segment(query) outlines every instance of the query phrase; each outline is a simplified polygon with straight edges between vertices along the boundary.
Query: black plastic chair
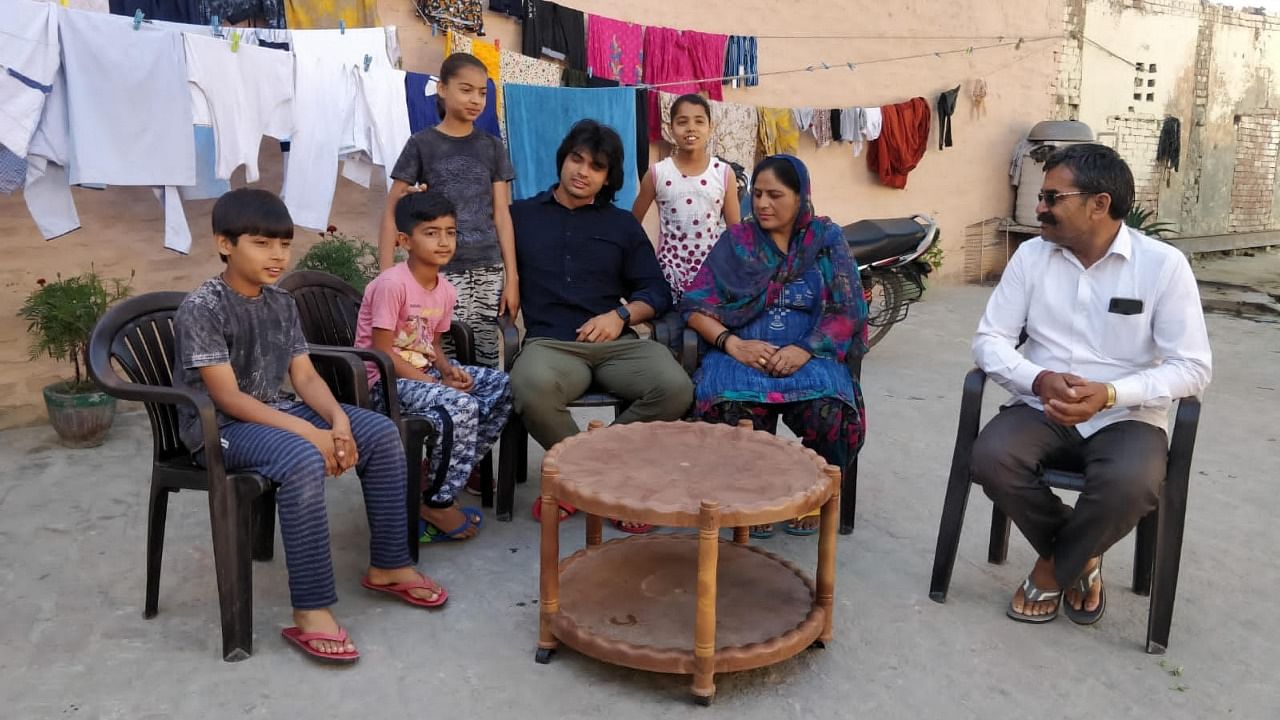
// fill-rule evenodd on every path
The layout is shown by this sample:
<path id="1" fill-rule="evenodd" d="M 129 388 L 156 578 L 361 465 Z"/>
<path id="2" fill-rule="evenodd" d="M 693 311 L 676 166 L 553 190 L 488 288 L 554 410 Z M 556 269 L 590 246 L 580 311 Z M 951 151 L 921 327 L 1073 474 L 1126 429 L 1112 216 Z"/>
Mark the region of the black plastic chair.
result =
<path id="1" fill-rule="evenodd" d="M 393 360 L 384 353 L 373 349 L 358 349 L 353 347 L 362 295 L 342 279 L 328 273 L 316 271 L 295 271 L 284 276 L 277 285 L 292 294 L 298 309 L 304 334 L 311 348 L 319 347 L 351 353 L 376 364 L 383 379 L 395 377 Z M 398 425 L 404 441 L 409 479 L 420 477 L 422 460 L 429 455 L 438 440 L 436 430 L 424 416 L 400 414 L 394 383 L 384 383 L 389 415 Z M 451 326 L 448 335 L 454 346 L 456 358 L 463 364 L 473 364 L 474 341 L 471 330 L 464 324 L 455 321 Z M 419 525 L 421 494 L 416 483 L 410 482 L 410 491 L 406 509 L 409 522 L 414 529 L 410 552 L 415 564 L 420 556 L 417 529 Z M 487 481 L 483 483 L 482 505 L 490 508 L 493 504 L 491 456 L 486 455 L 480 466 L 481 476 Z"/>
<path id="2" fill-rule="evenodd" d="M 1179 569 L 1191 464 L 1198 425 L 1200 402 L 1195 396 L 1179 400 L 1168 456 L 1166 474 L 1157 508 L 1141 520 L 1136 530 L 1132 587 L 1136 594 L 1150 596 L 1146 649 L 1148 653 L 1163 654 L 1167 648 Z M 937 603 L 945 602 L 957 553 L 971 482 L 970 464 L 974 442 L 978 435 L 986 373 L 975 367 L 965 377 L 957 436 L 939 531 L 929 595 Z M 1051 457 L 1045 464 L 1041 479 L 1052 488 L 1081 491 L 1085 482 L 1079 457 Z M 993 504 L 988 554 L 988 563 L 1001 564 L 1006 560 L 1010 528 L 1009 518 Z"/>
<path id="3" fill-rule="evenodd" d="M 839 533 L 846 535 L 851 534 L 854 528 L 855 520 L 857 485 L 858 459 L 856 454 L 842 470 L 840 520 Z M 687 373 L 692 377 L 698 368 L 703 353 L 708 345 L 703 343 L 695 331 L 685 328 L 683 336 L 683 342 L 680 359 Z M 846 360 L 846 368 L 855 383 L 859 383 L 863 357 L 850 354 Z M 768 430 L 777 433 L 777 419 L 775 416 Z"/>
<path id="4" fill-rule="evenodd" d="M 498 516 L 500 520 L 510 520 L 514 499 L 515 483 L 526 483 L 528 471 L 528 432 L 518 414 L 513 412 L 503 433 L 500 445 L 498 488 Z M 571 408 L 602 407 L 613 407 L 615 418 L 628 408 L 631 402 L 616 396 L 593 384 L 582 396 L 567 405 Z M 500 316 L 499 323 L 503 339 L 503 368 L 508 374 L 512 370 L 521 345 L 519 330 L 508 316 Z M 660 320 L 649 323 L 652 339 L 669 348 L 670 323 Z"/>
<path id="5" fill-rule="evenodd" d="M 153 458 L 148 519 L 144 618 L 156 616 L 168 497 L 179 490 L 199 490 L 209 492 L 209 507 L 222 627 L 224 661 L 248 659 L 252 651 L 252 560 L 271 560 L 274 546 L 275 487 L 269 479 L 254 473 L 227 473 L 224 467 L 214 405 L 207 395 L 173 383 L 172 368 L 175 358 L 173 318 L 186 293 L 156 292 L 125 300 L 108 311 L 95 326 L 89 343 L 88 372 L 96 384 L 113 397 L 144 402 L 153 435 Z M 206 467 L 198 466 L 178 437 L 177 405 L 186 405 L 197 410 L 204 439 Z M 358 400 L 367 405 L 367 390 L 360 395 L 362 365 L 353 356 L 318 351 L 313 354 L 336 377 L 345 366 L 343 382 L 355 389 Z M 113 360 L 128 380 L 122 379 L 113 366 Z"/>

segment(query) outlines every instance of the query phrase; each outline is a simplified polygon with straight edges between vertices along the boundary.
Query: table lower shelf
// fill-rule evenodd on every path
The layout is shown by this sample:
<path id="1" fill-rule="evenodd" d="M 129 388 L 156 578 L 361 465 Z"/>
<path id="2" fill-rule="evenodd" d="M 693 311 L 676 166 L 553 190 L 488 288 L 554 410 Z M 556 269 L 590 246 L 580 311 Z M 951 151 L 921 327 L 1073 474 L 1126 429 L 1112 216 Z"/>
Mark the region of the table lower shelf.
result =
<path id="1" fill-rule="evenodd" d="M 605 662 L 647 671 L 690 674 L 694 672 L 694 634 L 698 555 L 697 536 L 659 534 L 615 540 L 580 551 L 560 562 L 560 609 L 550 624 L 557 639 L 580 653 Z M 717 580 L 715 672 L 738 671 L 769 665 L 798 654 L 817 640 L 825 624 L 825 610 L 816 604 L 815 584 L 799 568 L 761 549 L 720 541 Z"/>

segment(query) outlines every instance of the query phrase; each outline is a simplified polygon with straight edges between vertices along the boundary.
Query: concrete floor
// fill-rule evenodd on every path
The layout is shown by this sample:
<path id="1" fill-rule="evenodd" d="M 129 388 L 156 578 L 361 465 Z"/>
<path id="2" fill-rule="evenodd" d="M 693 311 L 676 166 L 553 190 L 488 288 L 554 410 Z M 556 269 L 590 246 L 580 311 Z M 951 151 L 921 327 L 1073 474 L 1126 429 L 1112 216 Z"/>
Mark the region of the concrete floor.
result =
<path id="1" fill-rule="evenodd" d="M 488 522 L 478 540 L 424 549 L 422 567 L 450 586 L 452 600 L 443 612 L 424 613 L 358 587 L 366 556 L 366 527 L 354 477 L 331 482 L 329 502 L 341 601 L 336 610 L 365 655 L 355 668 L 316 667 L 277 637 L 290 618 L 283 559 L 255 566 L 256 649 L 248 662 L 222 663 L 205 494 L 180 493 L 171 504 L 159 617 L 141 619 L 146 488 L 151 442 L 144 414 L 122 416 L 104 448 L 65 451 L 46 426 L 0 433 L 0 648 L 0 718 L 480 718 L 509 714 L 539 718 L 751 717 L 755 718 L 860 717 L 1274 718 L 1280 715 L 1280 626 L 1275 613 L 1280 570 L 1271 553 L 1280 543 L 1275 484 L 1280 474 L 1280 333 L 1275 325 L 1216 315 L 1208 320 L 1216 355 L 1215 379 L 1206 398 L 1194 468 L 1182 569 L 1169 653 L 1163 658 L 1143 654 L 1147 602 L 1127 591 L 1133 540 L 1125 540 L 1108 555 L 1109 607 L 1100 625 L 1081 629 L 1062 619 L 1045 627 L 1016 624 L 1004 618 L 1004 604 L 1034 559 L 1026 543 L 1015 537 L 1006 566 L 984 563 L 989 503 L 975 490 L 947 605 L 930 602 L 927 588 L 971 333 L 989 290 L 971 287 L 934 289 L 866 360 L 864 384 L 872 429 L 861 462 L 857 530 L 840 542 L 834 643 L 768 669 L 720 676 L 713 708 L 691 708 L 686 679 L 611 668 L 564 649 L 549 666 L 535 665 L 537 532 L 528 510 L 537 480 L 519 489 L 514 523 Z M 809 566 L 817 554 L 813 540 L 778 536 L 767 547 Z M 581 518 L 574 518 L 564 534 L 569 546 L 581 541 Z"/>

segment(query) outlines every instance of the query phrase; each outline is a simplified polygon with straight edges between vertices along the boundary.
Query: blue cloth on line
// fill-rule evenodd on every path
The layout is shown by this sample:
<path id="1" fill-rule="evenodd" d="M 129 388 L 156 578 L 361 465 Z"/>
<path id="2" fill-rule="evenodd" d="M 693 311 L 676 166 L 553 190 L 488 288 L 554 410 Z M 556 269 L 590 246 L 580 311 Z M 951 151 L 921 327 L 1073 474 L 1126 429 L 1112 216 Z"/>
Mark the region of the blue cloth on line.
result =
<path id="1" fill-rule="evenodd" d="M 630 160 L 636 156 L 636 94 L 634 88 L 567 88 L 504 84 L 504 97 L 510 154 L 515 173 L 513 197 L 517 200 L 532 197 L 560 181 L 554 153 L 573 125 L 580 120 L 592 119 L 609 126 L 620 135 L 624 150 L 624 185 L 612 200 L 617 207 L 629 208 L 634 201 L 638 188 L 635 164 Z"/>
<path id="2" fill-rule="evenodd" d="M 742 36 L 734 35 L 729 37 L 726 49 L 726 57 L 723 73 L 725 77 L 721 84 L 730 85 L 735 77 L 741 77 L 744 86 L 758 86 L 759 82 L 757 67 L 757 38 L 753 36 Z"/>
<path id="3" fill-rule="evenodd" d="M 0 194 L 10 194 L 24 186 L 27 169 L 26 159 L 19 156 L 4 146 L 0 144 Z"/>
<path id="4" fill-rule="evenodd" d="M 221 180 L 216 177 L 215 167 L 216 161 L 214 129 L 209 126 L 195 125 L 194 130 L 196 161 L 196 184 L 192 186 L 185 186 L 178 188 L 182 200 L 200 200 L 215 199 L 230 191 L 230 180 Z"/>
<path id="5" fill-rule="evenodd" d="M 406 72 L 405 80 L 406 96 L 411 133 L 416 133 L 426 128 L 436 126 L 441 121 L 435 89 L 438 78 L 432 75 L 413 72 Z M 486 106 L 475 122 L 475 126 L 497 137 L 501 137 L 496 108 L 497 98 L 496 86 L 492 80 L 488 78 Z"/>

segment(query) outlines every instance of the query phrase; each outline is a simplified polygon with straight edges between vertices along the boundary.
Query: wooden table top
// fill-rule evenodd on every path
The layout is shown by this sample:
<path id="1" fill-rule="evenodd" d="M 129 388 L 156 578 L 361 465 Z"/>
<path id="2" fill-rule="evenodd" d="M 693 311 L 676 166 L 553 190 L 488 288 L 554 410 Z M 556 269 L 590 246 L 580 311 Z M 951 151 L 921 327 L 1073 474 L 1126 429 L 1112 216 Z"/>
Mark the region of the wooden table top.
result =
<path id="1" fill-rule="evenodd" d="M 721 527 L 781 522 L 818 507 L 838 489 L 840 472 L 801 444 L 746 427 L 696 422 L 655 422 L 614 425 L 569 437 L 548 451 L 543 462 L 543 485 L 560 500 L 597 515 L 674 527 L 696 527 L 703 501 L 719 503 Z"/>

